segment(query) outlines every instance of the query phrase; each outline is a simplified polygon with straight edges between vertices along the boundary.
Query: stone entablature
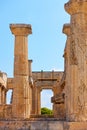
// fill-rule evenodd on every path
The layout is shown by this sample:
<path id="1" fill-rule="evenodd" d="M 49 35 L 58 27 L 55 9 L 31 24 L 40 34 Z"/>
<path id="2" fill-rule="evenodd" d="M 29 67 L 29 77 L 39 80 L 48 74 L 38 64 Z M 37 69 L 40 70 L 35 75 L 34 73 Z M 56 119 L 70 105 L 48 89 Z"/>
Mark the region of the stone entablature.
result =
<path id="1" fill-rule="evenodd" d="M 39 72 L 35 71 L 37 72 L 32 72 L 32 78 L 35 85 L 35 86 L 40 87 L 43 89 L 48 88 L 49 89 L 53 89 L 53 85 L 54 86 L 59 83 L 62 77 L 63 73 L 64 72 L 52 71 L 41 71 Z"/>
<path id="2" fill-rule="evenodd" d="M 63 74 L 63 72 L 53 71 L 38 71 L 38 72 L 36 71 L 32 71 L 32 76 L 31 76 L 33 84 L 34 86 L 34 83 L 38 85 L 35 86 L 53 86 L 53 83 L 55 86 L 55 84 L 60 82 L 62 78 Z M 13 89 L 14 79 L 15 78 L 7 78 L 7 89 Z"/>
<path id="3" fill-rule="evenodd" d="M 37 71 L 39 72 L 36 71 L 34 72 L 32 72 L 33 79 L 34 81 L 41 80 L 60 80 L 63 74 L 63 72 L 55 71 Z"/>

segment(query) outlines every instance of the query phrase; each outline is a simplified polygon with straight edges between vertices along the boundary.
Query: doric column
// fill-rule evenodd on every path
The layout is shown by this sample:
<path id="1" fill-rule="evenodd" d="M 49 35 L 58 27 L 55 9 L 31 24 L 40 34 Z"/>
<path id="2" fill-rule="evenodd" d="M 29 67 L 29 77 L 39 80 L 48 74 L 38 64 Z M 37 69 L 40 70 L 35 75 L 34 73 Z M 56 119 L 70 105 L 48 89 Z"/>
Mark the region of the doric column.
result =
<path id="1" fill-rule="evenodd" d="M 6 103 L 6 99 L 4 98 L 6 98 L 5 94 L 6 96 L 5 91 L 4 87 L 3 86 L 1 91 L 2 95 L 2 104 L 5 104 Z"/>
<path id="2" fill-rule="evenodd" d="M 32 60 L 28 60 L 29 70 L 29 83 L 31 87 L 33 86 L 33 82 L 32 73 Z"/>
<path id="3" fill-rule="evenodd" d="M 70 61 L 69 68 L 70 66 L 70 71 L 68 75 L 68 76 L 70 80 L 69 87 L 70 87 L 70 91 L 71 95 L 69 95 L 70 101 L 70 105 L 68 109 L 70 109 L 69 115 L 68 119 L 71 121 L 86 121 L 87 119 L 87 1 L 85 0 L 70 0 L 69 2 L 65 4 L 65 9 L 71 16 L 70 28 L 71 33 L 70 40 Z"/>
<path id="4" fill-rule="evenodd" d="M 64 24 L 63 29 L 63 33 L 66 34 L 67 38 L 64 52 L 64 59 L 65 63 L 64 61 L 65 65 L 65 76 L 66 74 L 65 79 L 65 83 L 66 81 L 65 86 L 65 107 L 66 115 L 66 119 L 69 118 L 71 103 L 71 90 L 70 86 L 71 88 L 70 83 L 70 79 L 71 81 L 70 76 L 70 33 L 71 35 L 70 30 L 70 24 Z"/>
<path id="5" fill-rule="evenodd" d="M 28 35 L 32 33 L 31 25 L 25 24 L 12 24 L 11 23 L 10 28 L 12 32 L 15 36 L 15 41 L 14 58 L 14 85 L 13 96 L 13 100 L 12 109 L 13 117 L 18 118 L 29 118 L 30 114 L 30 107 L 31 109 L 30 102 L 30 94 L 29 96 L 30 91 L 29 80 L 29 76 L 28 59 Z"/>
<path id="6" fill-rule="evenodd" d="M 37 94 L 37 87 L 34 85 L 32 88 L 32 110 L 31 114 L 34 115 L 38 114 L 37 113 L 37 101 L 38 103 Z"/>
<path id="7" fill-rule="evenodd" d="M 37 108 L 38 106 L 37 110 L 37 114 L 40 115 L 41 113 L 41 89 L 38 89 L 37 94 L 37 100 L 38 98 L 37 104 Z"/>
<path id="8" fill-rule="evenodd" d="M 30 97 L 31 109 L 31 114 L 30 112 L 31 116 L 33 114 L 34 106 L 33 108 L 34 100 L 33 101 L 35 94 L 35 90 L 33 82 L 32 73 L 32 60 L 28 60 L 29 70 L 29 79 L 30 91 Z M 34 92 L 34 96 L 33 94 Z"/>

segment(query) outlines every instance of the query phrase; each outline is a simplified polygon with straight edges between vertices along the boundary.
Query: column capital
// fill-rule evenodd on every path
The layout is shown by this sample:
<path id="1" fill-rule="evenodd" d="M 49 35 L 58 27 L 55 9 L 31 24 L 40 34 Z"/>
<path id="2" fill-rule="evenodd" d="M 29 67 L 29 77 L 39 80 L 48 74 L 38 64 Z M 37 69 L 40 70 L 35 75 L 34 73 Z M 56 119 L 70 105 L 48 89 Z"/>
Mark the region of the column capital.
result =
<path id="1" fill-rule="evenodd" d="M 17 35 L 23 35 L 21 36 L 25 35 L 23 36 L 29 36 L 27 35 L 32 34 L 32 29 L 30 24 L 10 24 L 10 27 L 12 34 Z"/>
<path id="2" fill-rule="evenodd" d="M 69 2 L 68 2 L 64 5 L 66 12 L 68 12 L 70 15 L 78 13 L 87 13 L 87 0 L 69 0 Z"/>
<path id="3" fill-rule="evenodd" d="M 62 32 L 68 36 L 70 35 L 70 24 L 64 24 Z"/>

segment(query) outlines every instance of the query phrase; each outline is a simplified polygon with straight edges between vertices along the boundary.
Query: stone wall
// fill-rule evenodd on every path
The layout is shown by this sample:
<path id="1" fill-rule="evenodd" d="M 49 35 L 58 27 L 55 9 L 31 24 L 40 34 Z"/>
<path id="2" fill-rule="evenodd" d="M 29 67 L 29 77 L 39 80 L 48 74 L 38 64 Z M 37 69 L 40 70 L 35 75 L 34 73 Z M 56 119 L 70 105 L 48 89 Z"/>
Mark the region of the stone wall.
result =
<path id="1" fill-rule="evenodd" d="M 12 117 L 12 105 L 0 105 L 0 120 L 3 119 L 1 120 L 6 119 L 11 119 Z"/>
<path id="2" fill-rule="evenodd" d="M 58 121 L 23 121 L 17 120 L 19 121 L 13 120 L 14 121 L 10 120 L 8 121 L 0 121 L 0 130 L 87 130 L 87 123 L 79 122 L 72 122 Z"/>
<path id="3" fill-rule="evenodd" d="M 39 121 L 1 121 L 0 124 L 0 130 L 64 130 L 63 127 L 63 122 L 55 121 L 41 121 L 43 122 Z"/>

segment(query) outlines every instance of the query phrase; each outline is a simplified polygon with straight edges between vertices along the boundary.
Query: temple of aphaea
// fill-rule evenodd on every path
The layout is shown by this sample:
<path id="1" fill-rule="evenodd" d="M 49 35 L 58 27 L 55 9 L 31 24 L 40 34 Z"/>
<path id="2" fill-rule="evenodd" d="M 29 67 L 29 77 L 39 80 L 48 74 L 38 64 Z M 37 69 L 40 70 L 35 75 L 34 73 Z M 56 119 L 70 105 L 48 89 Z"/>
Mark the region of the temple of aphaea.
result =
<path id="1" fill-rule="evenodd" d="M 30 121 L 25 124 L 30 123 L 30 127 L 26 128 L 27 130 L 87 130 L 87 0 L 70 0 L 64 6 L 67 13 L 70 14 L 70 23 L 64 24 L 63 29 L 63 33 L 66 34 L 67 40 L 66 38 L 66 43 L 64 51 L 64 72 L 49 71 L 47 72 L 42 71 L 36 72 L 38 71 L 34 72 L 32 70 L 32 60 L 28 60 L 28 35 L 32 34 L 32 30 L 31 25 L 27 24 L 10 24 L 10 29 L 15 38 L 14 55 L 14 77 L 12 78 L 7 77 L 6 73 L 4 73 L 0 72 L 0 119 L 1 121 L 5 119 L 10 120 L 16 120 L 16 123 L 19 119 L 21 122 L 21 124 L 23 124 L 22 120 L 29 121 L 33 120 L 37 115 L 37 125 L 32 124 Z M 54 96 L 50 99 L 53 104 L 53 116 L 52 121 L 56 124 L 54 125 L 52 124 L 51 119 L 48 121 L 49 125 L 49 129 L 47 126 L 46 129 L 45 129 L 45 125 L 37 127 L 38 125 L 38 117 L 41 113 L 41 97 L 40 96 L 43 89 L 52 89 Z M 6 93 L 11 89 L 12 91 L 11 104 L 6 104 Z M 10 127 L 12 126 L 8 124 L 9 128 L 13 128 L 14 130 L 18 128 Z M 42 119 L 41 117 L 40 123 L 42 124 Z M 21 129 L 20 125 L 18 125 Z M 5 124 L 4 122 L 3 125 Z"/>

